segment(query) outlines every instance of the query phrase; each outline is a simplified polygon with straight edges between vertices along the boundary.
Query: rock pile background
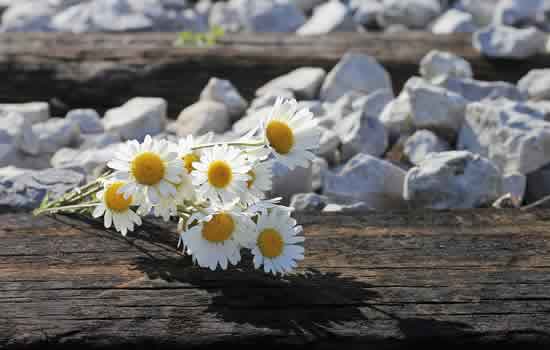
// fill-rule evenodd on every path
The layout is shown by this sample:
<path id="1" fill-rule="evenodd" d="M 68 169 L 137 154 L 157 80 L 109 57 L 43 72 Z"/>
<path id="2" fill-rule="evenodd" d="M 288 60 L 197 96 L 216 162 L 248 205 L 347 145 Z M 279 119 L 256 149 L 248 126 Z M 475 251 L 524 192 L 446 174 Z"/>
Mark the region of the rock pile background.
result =
<path id="1" fill-rule="evenodd" d="M 1 23 L 0 31 L 91 32 L 191 31 L 204 32 L 215 26 L 223 28 L 227 32 L 242 32 L 255 33 L 266 32 L 295 33 L 302 36 L 327 34 L 334 32 L 350 32 L 423 30 L 438 34 L 473 33 L 473 46 L 489 57 L 523 58 L 542 52 L 548 52 L 548 37 L 546 33 L 550 31 L 550 0 L 321 0 L 230 0 L 224 1 L 202 0 L 69 0 L 0 0 Z"/>
<path id="2" fill-rule="evenodd" d="M 173 140 L 191 134 L 202 137 L 206 141 L 221 141 L 241 135 L 258 124 L 268 113 L 277 96 L 295 98 L 314 113 L 322 129 L 319 151 L 310 168 L 291 171 L 276 163 L 273 196 L 281 195 L 297 209 L 321 211 L 387 210 L 413 208 L 451 209 L 489 206 L 496 202 L 514 206 L 535 201 L 550 194 L 550 70 L 533 70 L 515 84 L 504 82 L 487 82 L 474 79 L 469 62 L 450 53 L 433 50 L 422 59 L 418 76 L 410 78 L 401 92 L 396 95 L 388 72 L 372 57 L 358 53 L 347 53 L 331 71 L 313 67 L 303 67 L 268 82 L 257 90 L 255 98 L 250 101 L 245 100 L 234 85 L 222 77 L 212 78 L 203 89 L 197 102 L 181 111 L 176 121 L 166 116 L 167 104 L 163 98 L 136 97 L 119 107 L 108 110 L 103 116 L 90 109 L 71 110 L 66 116 L 51 116 L 48 103 L 0 104 L 0 205 L 12 208 L 31 208 L 37 206 L 47 191 L 58 194 L 101 172 L 119 144 L 130 139 L 143 139 L 146 134 Z"/>

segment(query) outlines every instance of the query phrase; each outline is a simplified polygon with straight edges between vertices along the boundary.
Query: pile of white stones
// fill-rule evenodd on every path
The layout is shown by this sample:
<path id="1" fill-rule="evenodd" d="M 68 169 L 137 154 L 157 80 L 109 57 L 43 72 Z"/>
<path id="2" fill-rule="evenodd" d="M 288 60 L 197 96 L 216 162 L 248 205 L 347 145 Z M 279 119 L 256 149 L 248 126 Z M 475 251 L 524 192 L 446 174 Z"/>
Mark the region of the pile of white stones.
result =
<path id="1" fill-rule="evenodd" d="M 257 126 L 268 113 L 277 96 L 295 98 L 314 113 L 322 128 L 319 151 L 310 168 L 290 171 L 280 164 L 275 165 L 274 196 L 283 195 L 296 209 L 338 211 L 365 209 L 380 210 L 411 208 L 451 209 L 489 206 L 499 199 L 514 207 L 550 195 L 550 70 L 533 70 L 516 84 L 474 80 L 469 62 L 450 53 L 432 51 L 421 60 L 419 76 L 410 78 L 401 92 L 395 96 L 389 73 L 372 57 L 357 53 L 347 53 L 329 73 L 318 67 L 303 67 L 268 82 L 256 91 L 256 97 L 250 102 L 244 99 L 232 83 L 224 79 L 212 78 L 202 92 L 199 101 L 181 111 L 176 121 L 169 121 L 166 114 L 167 102 L 161 98 L 136 97 L 121 106 L 107 111 L 102 118 L 95 110 L 72 110 L 63 118 L 51 118 L 48 103 L 36 103 L 0 105 L 0 206 L 35 207 L 48 188 L 58 193 L 101 171 L 119 143 L 132 139 L 142 140 L 146 134 L 175 139 L 191 134 L 217 140 L 233 138 Z"/>
<path id="2" fill-rule="evenodd" d="M 226 32 L 270 32 L 293 33 L 300 35 L 320 35 L 333 32 L 426 30 L 436 34 L 473 33 L 474 47 L 489 57 L 523 58 L 542 52 L 548 52 L 548 34 L 550 30 L 550 0 L 314 0 L 233 0 L 223 1 L 201 0 L 197 2 L 186 0 L 0 0 L 0 10 L 3 14 L 0 23 L 0 31 L 34 31 L 87 32 L 185 31 L 204 32 L 215 26 L 223 28 Z"/>

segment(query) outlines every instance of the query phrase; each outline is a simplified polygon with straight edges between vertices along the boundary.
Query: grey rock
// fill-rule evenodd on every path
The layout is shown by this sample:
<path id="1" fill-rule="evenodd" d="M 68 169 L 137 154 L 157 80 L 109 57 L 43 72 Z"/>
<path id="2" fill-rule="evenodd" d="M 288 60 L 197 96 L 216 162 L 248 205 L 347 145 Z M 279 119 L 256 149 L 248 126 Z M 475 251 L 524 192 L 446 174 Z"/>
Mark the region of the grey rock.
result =
<path id="1" fill-rule="evenodd" d="M 265 106 L 267 107 L 260 108 L 256 110 L 253 110 L 238 121 L 232 125 L 232 131 L 239 135 L 243 135 L 252 130 L 258 128 L 272 110 L 272 106 Z"/>
<path id="2" fill-rule="evenodd" d="M 280 89 L 282 90 L 270 90 L 262 91 L 263 93 L 262 95 L 258 95 L 251 103 L 247 112 L 247 114 L 251 114 L 255 111 L 262 109 L 266 107 L 272 107 L 276 101 L 278 97 L 289 99 L 295 99 L 294 93 L 288 90 Z M 256 93 L 258 94 L 259 90 Z"/>
<path id="3" fill-rule="evenodd" d="M 377 210 L 396 209 L 403 208 L 405 204 L 402 197 L 405 172 L 399 168 L 386 161 L 364 154 L 358 154 L 347 162 L 337 173 L 326 171 L 323 181 L 323 194 L 336 202 L 347 201 L 362 201 L 370 208 Z"/>
<path id="4" fill-rule="evenodd" d="M 47 121 L 33 125 L 32 129 L 34 133 L 38 138 L 39 142 L 39 149 L 40 153 L 53 153 L 63 147 L 75 147 L 78 145 L 80 138 L 80 131 L 78 123 L 62 118 L 51 118 Z"/>
<path id="5" fill-rule="evenodd" d="M 456 93 L 469 101 L 473 102 L 485 100 L 491 100 L 503 98 L 520 101 L 525 99 L 525 97 L 516 86 L 510 83 L 500 81 L 492 82 L 488 82 L 465 78 L 446 77 L 440 81 L 437 81 L 437 85 Z"/>
<path id="6" fill-rule="evenodd" d="M 22 210 L 34 209 L 39 206 L 44 197 L 48 193 L 51 199 L 57 198 L 64 193 L 73 189 L 83 184 L 85 176 L 81 173 L 70 170 L 52 169 L 37 171 L 27 171 L 14 176 L 0 177 L 0 207 Z"/>
<path id="7" fill-rule="evenodd" d="M 523 59 L 544 51 L 547 38 L 545 34 L 532 27 L 521 29 L 503 26 L 490 26 L 478 31 L 474 34 L 473 45 L 479 52 L 489 57 Z"/>
<path id="8" fill-rule="evenodd" d="M 338 134 L 334 131 L 323 127 L 319 127 L 321 131 L 321 136 L 319 142 L 319 147 L 316 152 L 316 154 L 323 158 L 332 163 L 338 163 L 340 159 L 337 159 L 339 154 L 338 150 L 341 143 L 341 140 Z"/>
<path id="9" fill-rule="evenodd" d="M 294 2 L 296 6 L 300 9 L 305 13 L 309 13 L 310 12 L 316 7 L 324 3 L 327 0 L 295 0 Z"/>
<path id="10" fill-rule="evenodd" d="M 274 1 L 270 0 L 230 0 L 230 3 L 237 9 L 245 32 L 276 32 L 289 33 L 295 31 L 305 23 L 306 19 L 301 10 L 296 7 L 293 3 L 287 0 Z"/>
<path id="11" fill-rule="evenodd" d="M 56 10 L 53 6 L 42 1 L 19 1 L 11 6 L 2 13 L 0 31 L 5 32 L 26 32 L 31 31 L 46 32 L 51 30 L 50 25 L 51 19 Z"/>
<path id="12" fill-rule="evenodd" d="M 429 81 L 440 80 L 446 77 L 461 78 L 472 78 L 473 74 L 471 66 L 467 61 L 462 58 L 451 53 L 436 50 L 432 50 L 425 56 L 423 58 L 420 63 L 420 74 Z"/>
<path id="13" fill-rule="evenodd" d="M 224 104 L 227 108 L 231 121 L 235 121 L 241 118 L 248 106 L 247 102 L 240 94 L 230 81 L 216 78 L 211 78 L 206 86 L 201 93 L 200 100 L 207 100 L 217 102 Z"/>
<path id="14" fill-rule="evenodd" d="M 328 199 L 327 197 L 314 193 L 301 193 L 293 195 L 290 203 L 290 207 L 294 208 L 294 210 L 301 212 L 320 212 L 327 205 Z"/>
<path id="15" fill-rule="evenodd" d="M 328 74 L 321 88 L 320 98 L 324 101 L 333 102 L 345 94 L 351 91 L 355 91 L 365 95 L 367 95 L 379 89 L 393 90 L 389 74 L 373 57 L 358 53 L 349 52 L 345 54 L 339 62 Z"/>
<path id="16" fill-rule="evenodd" d="M 18 159 L 17 148 L 14 142 L 12 137 L 4 130 L 0 130 L 0 167 L 4 167 L 10 165 L 14 165 L 18 163 Z"/>
<path id="17" fill-rule="evenodd" d="M 414 130 L 414 126 L 412 120 L 412 108 L 409 94 L 404 90 L 397 98 L 389 102 L 385 107 L 379 117 L 379 119 L 389 132 L 390 139 L 396 139 L 402 134 L 411 134 Z"/>
<path id="18" fill-rule="evenodd" d="M 106 132 L 108 133 L 89 134 L 85 134 L 81 135 L 81 143 L 79 147 L 82 150 L 94 148 L 103 148 L 110 145 L 118 143 L 122 141 L 119 134 L 115 132 Z"/>
<path id="19" fill-rule="evenodd" d="M 341 151 L 343 160 L 349 159 L 359 153 L 366 154 L 376 157 L 383 155 L 388 146 L 389 141 L 387 132 L 384 126 L 378 119 L 368 116 L 360 110 L 345 117 L 336 126 L 336 131 L 342 143 Z"/>
<path id="20" fill-rule="evenodd" d="M 495 10 L 494 19 L 494 23 L 503 25 L 516 26 L 534 25 L 544 21 L 544 0 L 501 0 L 498 4 Z"/>
<path id="21" fill-rule="evenodd" d="M 283 197 L 283 203 L 289 203 L 292 196 L 298 193 L 308 193 L 313 191 L 312 186 L 312 168 L 311 166 L 307 168 L 297 167 L 292 170 L 288 169 L 286 166 L 279 162 L 275 161 L 273 168 L 272 189 L 269 196 L 270 198 L 279 197 Z"/>
<path id="22" fill-rule="evenodd" d="M 206 100 L 200 100 L 200 101 L 184 109 L 177 118 L 177 135 L 181 137 L 182 136 L 192 135 L 199 136 L 211 131 L 215 133 L 222 133 L 228 130 L 231 126 L 231 121 L 228 109 L 224 104 L 217 102 Z"/>
<path id="23" fill-rule="evenodd" d="M 243 26 L 239 12 L 237 8 L 231 5 L 231 3 L 220 2 L 216 2 L 212 7 L 209 15 L 208 22 L 210 27 L 218 27 L 222 28 L 225 32 L 237 32 L 241 30 Z"/>
<path id="24" fill-rule="evenodd" d="M 0 104 L 0 115 L 11 112 L 16 112 L 21 115 L 32 124 L 47 121 L 50 117 L 50 113 L 49 104 L 45 102 L 31 102 L 29 103 L 3 104 Z"/>
<path id="25" fill-rule="evenodd" d="M 118 132 L 123 140 L 129 140 L 136 139 L 141 142 L 147 135 L 156 135 L 164 130 L 166 123 L 167 102 L 163 98 L 143 97 L 137 97 L 131 99 L 122 106 L 108 110 L 104 116 L 103 123 L 106 131 L 113 132 Z"/>
<path id="26" fill-rule="evenodd" d="M 523 174 L 517 173 L 511 173 L 502 176 L 502 185 L 501 192 L 506 195 L 506 193 L 510 195 L 513 202 L 518 204 L 515 206 L 518 206 L 522 203 L 526 193 L 527 183 L 527 176 Z"/>
<path id="27" fill-rule="evenodd" d="M 382 89 L 374 92 L 368 95 L 359 97 L 352 101 L 352 110 L 362 110 L 363 114 L 369 117 L 377 118 L 378 119 L 382 113 L 385 107 L 393 100 L 395 96 L 391 90 L 386 90 Z"/>
<path id="28" fill-rule="evenodd" d="M 33 131 L 31 121 L 25 118 L 20 113 L 14 112 L 0 113 L 0 129 L 6 132 L 12 139 L 12 141 L 18 150 L 33 155 L 37 155 L 40 151 L 40 145 L 38 137 Z"/>
<path id="29" fill-rule="evenodd" d="M 530 173 L 550 163 L 550 123 L 543 120 L 539 114 L 534 114 L 527 109 L 519 108 L 515 105 L 490 104 L 484 103 L 473 103 L 468 106 L 464 123 L 459 136 L 457 148 L 464 149 L 488 158 L 505 174 L 518 172 L 524 174 Z"/>
<path id="30" fill-rule="evenodd" d="M 104 131 L 104 127 L 101 121 L 99 114 L 95 110 L 91 109 L 75 109 L 77 110 L 72 110 L 67 113 L 66 118 L 67 119 L 79 125 L 81 134 L 90 134 L 101 133 Z"/>
<path id="31" fill-rule="evenodd" d="M 325 70 L 321 68 L 309 67 L 303 67 L 292 71 L 289 73 L 274 79 L 261 87 L 256 91 L 256 95 L 259 96 L 265 95 L 271 91 L 277 91 L 281 90 L 290 91 L 299 99 L 304 99 L 309 100 L 317 98 L 319 93 L 320 88 L 325 78 L 326 74 Z"/>
<path id="32" fill-rule="evenodd" d="M 451 141 L 455 138 L 462 125 L 467 102 L 463 97 L 455 93 L 440 87 L 435 86 L 421 80 L 417 80 L 414 84 L 407 84 L 405 88 L 409 96 L 411 111 L 412 123 L 418 129 L 429 129 L 434 131 L 448 140 Z"/>
<path id="33" fill-rule="evenodd" d="M 518 89 L 531 100 L 550 100 L 550 69 L 533 69 L 518 82 Z"/>
<path id="34" fill-rule="evenodd" d="M 429 154 L 443 152 L 451 150 L 450 145 L 445 141 L 429 130 L 418 130 L 405 141 L 403 152 L 407 157 L 410 162 L 416 165 L 420 164 L 423 160 L 427 158 Z"/>
<path id="35" fill-rule="evenodd" d="M 352 32 L 356 31 L 356 25 L 350 10 L 347 6 L 336 0 L 331 0 L 315 8 L 315 9 L 311 18 L 302 26 L 298 29 L 296 33 L 303 36 L 312 35 L 321 35 L 333 32 Z"/>
<path id="36" fill-rule="evenodd" d="M 475 208 L 489 204 L 496 200 L 501 193 L 501 177 L 497 167 L 487 159 L 466 151 L 449 151 L 451 152 L 433 153 L 416 167 L 410 169 L 406 176 L 403 197 L 414 207 L 418 207 L 434 209 L 446 209 Z"/>
<path id="37" fill-rule="evenodd" d="M 356 23 L 363 26 L 367 28 L 378 28 L 378 18 L 382 13 L 384 9 L 382 3 L 377 0 L 351 0 L 349 6 L 354 12 L 353 18 Z"/>
<path id="38" fill-rule="evenodd" d="M 528 174 L 527 175 L 527 186 L 526 190 L 525 199 L 529 204 L 550 195 L 550 163 Z"/>
<path id="39" fill-rule="evenodd" d="M 432 24 L 431 29 L 432 33 L 437 34 L 469 33 L 475 32 L 478 28 L 474 21 L 473 16 L 469 13 L 465 12 L 455 9 L 449 9 Z"/>
<path id="40" fill-rule="evenodd" d="M 412 29 L 423 29 L 437 16 L 441 13 L 442 9 L 439 1 L 435 0 L 383 0 L 382 2 L 384 9 L 378 19 L 380 24 L 384 27 L 394 24 L 401 24 Z"/>

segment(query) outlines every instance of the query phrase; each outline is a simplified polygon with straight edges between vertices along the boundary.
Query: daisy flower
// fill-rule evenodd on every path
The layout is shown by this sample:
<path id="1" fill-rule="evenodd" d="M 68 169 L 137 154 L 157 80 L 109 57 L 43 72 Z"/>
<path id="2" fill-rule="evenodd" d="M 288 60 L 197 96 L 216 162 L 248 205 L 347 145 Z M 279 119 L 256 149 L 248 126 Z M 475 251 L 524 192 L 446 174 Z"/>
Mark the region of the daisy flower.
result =
<path id="1" fill-rule="evenodd" d="M 181 181 L 181 174 L 183 170 L 183 163 L 177 158 L 177 154 L 169 151 L 169 144 L 165 141 L 155 141 L 148 134 L 142 144 L 134 140 L 126 143 L 115 155 L 113 160 L 108 163 L 108 166 L 116 171 L 114 176 L 117 178 L 127 182 L 120 190 L 126 198 L 137 192 L 144 194 L 144 198 L 153 204 L 159 203 L 161 198 L 176 194 L 176 189 L 175 185 Z"/>
<path id="2" fill-rule="evenodd" d="M 193 178 L 193 185 L 197 186 L 196 190 L 201 198 L 207 199 L 214 203 L 229 203 L 239 198 L 243 192 L 247 190 L 247 182 L 250 178 L 247 174 L 251 169 L 246 157 L 238 148 L 232 147 L 225 145 L 216 145 L 214 147 L 204 150 L 199 161 L 193 163 L 193 170 L 191 174 Z"/>
<path id="3" fill-rule="evenodd" d="M 103 190 L 99 191 L 96 196 L 101 202 L 95 209 L 92 214 L 95 219 L 104 215 L 104 226 L 109 229 L 113 223 L 117 231 L 121 232 L 124 237 L 128 231 L 133 231 L 134 225 L 141 225 L 141 219 L 130 207 L 136 203 L 133 196 L 126 197 L 119 191 L 126 183 L 119 181 L 114 182 L 105 182 Z"/>
<path id="4" fill-rule="evenodd" d="M 219 266 L 225 270 L 229 263 L 235 265 L 241 260 L 240 250 L 243 245 L 250 245 L 252 237 L 251 233 L 254 231 L 254 222 L 247 216 L 235 210 L 217 209 L 218 210 L 209 209 L 207 214 L 194 214 L 186 222 L 190 224 L 190 228 L 183 232 L 180 237 L 180 242 L 183 246 L 184 251 L 193 255 L 194 260 L 202 267 L 207 267 L 214 271 Z"/>
<path id="5" fill-rule="evenodd" d="M 279 273 L 283 274 L 291 271 L 297 266 L 296 261 L 304 259 L 304 248 L 296 243 L 304 242 L 304 237 L 297 235 L 302 232 L 302 226 L 296 226 L 296 221 L 290 216 L 288 211 L 273 208 L 270 212 L 262 215 L 258 219 L 255 234 L 255 238 L 251 247 L 253 256 L 253 260 L 255 268 L 263 267 L 265 272 L 274 274 Z"/>
<path id="6" fill-rule="evenodd" d="M 272 171 L 273 163 L 272 159 L 267 161 L 256 161 L 251 164 L 253 164 L 252 168 L 248 172 L 249 179 L 246 184 L 247 186 L 247 191 L 243 192 L 241 199 L 246 205 L 251 205 L 265 198 L 265 192 L 272 190 Z"/>
<path id="7" fill-rule="evenodd" d="M 297 166 L 307 167 L 309 162 L 314 158 L 314 154 L 310 151 L 317 149 L 319 145 L 320 132 L 317 126 L 317 121 L 311 112 L 306 108 L 298 110 L 298 104 L 296 100 L 287 100 L 278 98 L 270 114 L 264 123 L 262 130 L 264 139 L 266 143 L 276 158 L 278 160 L 292 170 Z"/>

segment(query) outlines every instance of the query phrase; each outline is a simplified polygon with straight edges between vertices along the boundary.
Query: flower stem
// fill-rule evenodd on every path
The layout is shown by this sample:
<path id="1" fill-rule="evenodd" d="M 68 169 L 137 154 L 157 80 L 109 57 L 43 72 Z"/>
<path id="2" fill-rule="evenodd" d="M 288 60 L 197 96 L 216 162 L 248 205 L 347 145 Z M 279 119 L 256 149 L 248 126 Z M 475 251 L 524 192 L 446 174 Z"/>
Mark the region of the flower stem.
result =
<path id="1" fill-rule="evenodd" d="M 190 149 L 194 150 L 197 150 L 206 148 L 210 148 L 219 145 L 239 146 L 244 147 L 256 147 L 261 146 L 265 144 L 263 140 L 262 141 L 252 142 L 245 142 L 241 141 L 227 142 L 211 143 L 199 145 L 195 146 Z"/>
<path id="2" fill-rule="evenodd" d="M 79 204 L 73 205 L 69 205 L 54 207 L 43 208 L 39 208 L 34 211 L 34 215 L 39 215 L 45 213 L 54 213 L 59 211 L 72 210 L 80 209 L 84 208 L 95 207 L 101 202 L 93 202 L 89 203 Z"/>

